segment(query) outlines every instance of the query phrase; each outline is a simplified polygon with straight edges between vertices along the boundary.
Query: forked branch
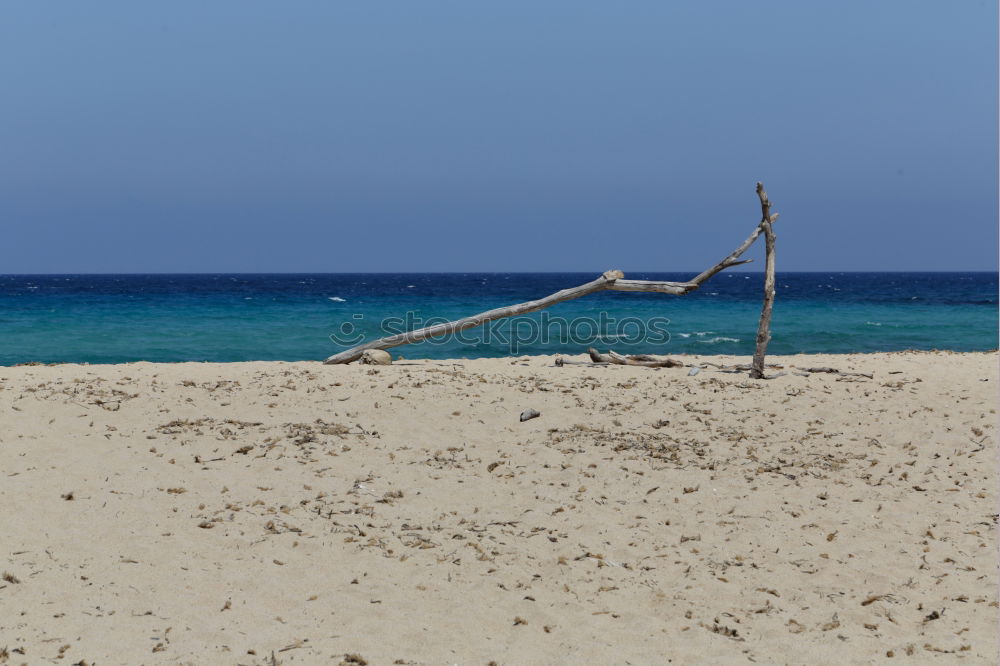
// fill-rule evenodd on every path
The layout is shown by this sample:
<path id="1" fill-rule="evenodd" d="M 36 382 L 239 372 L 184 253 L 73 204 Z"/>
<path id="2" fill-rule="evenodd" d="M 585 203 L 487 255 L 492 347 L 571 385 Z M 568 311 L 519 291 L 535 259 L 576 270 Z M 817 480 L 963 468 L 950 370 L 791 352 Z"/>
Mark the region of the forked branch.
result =
<path id="1" fill-rule="evenodd" d="M 686 282 L 625 280 L 623 272 L 610 269 L 594 280 L 583 285 L 559 291 L 546 297 L 506 307 L 494 309 L 469 317 L 389 336 L 360 345 L 331 356 L 325 360 L 325 364 L 336 364 L 349 363 L 360 358 L 367 349 L 386 349 L 459 332 L 497 319 L 534 312 L 559 303 L 604 290 L 632 292 L 652 292 L 676 295 L 683 295 L 697 289 L 708 279 L 725 269 L 753 261 L 739 259 L 763 232 L 770 233 L 770 224 L 778 217 L 766 211 L 763 219 L 744 242 L 720 262 Z M 763 192 L 762 186 L 758 183 L 758 195 Z M 772 258 L 773 247 L 767 257 Z M 762 198 L 762 204 L 766 199 L 766 193 Z"/>

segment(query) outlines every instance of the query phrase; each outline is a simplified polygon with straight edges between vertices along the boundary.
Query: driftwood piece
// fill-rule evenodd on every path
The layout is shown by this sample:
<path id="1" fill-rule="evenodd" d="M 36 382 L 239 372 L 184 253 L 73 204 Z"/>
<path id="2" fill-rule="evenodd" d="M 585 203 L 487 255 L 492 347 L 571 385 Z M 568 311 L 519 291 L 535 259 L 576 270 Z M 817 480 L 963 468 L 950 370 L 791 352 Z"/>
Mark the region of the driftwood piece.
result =
<path id="1" fill-rule="evenodd" d="M 777 218 L 776 214 L 766 216 L 741 245 L 718 263 L 686 282 L 626 280 L 620 270 L 609 270 L 596 279 L 583 285 L 559 291 L 546 297 L 506 307 L 491 310 L 459 320 L 439 324 L 381 338 L 332 355 L 325 360 L 324 364 L 336 364 L 349 363 L 360 358 L 364 351 L 372 349 L 386 349 L 427 339 L 456 333 L 501 318 L 531 313 L 559 303 L 600 291 L 608 290 L 628 292 L 652 292 L 676 295 L 683 295 L 699 288 L 705 281 L 725 269 L 753 261 L 739 259 L 742 255 L 766 229 Z M 764 190 L 758 182 L 758 194 Z M 773 256 L 773 247 L 768 256 Z"/>
<path id="2" fill-rule="evenodd" d="M 605 368 L 609 366 L 609 363 L 588 361 L 577 361 L 566 359 L 560 356 L 555 358 L 554 365 L 557 367 L 563 367 L 567 365 L 575 365 L 593 368 Z"/>
<path id="3" fill-rule="evenodd" d="M 762 219 L 758 227 L 765 235 L 766 252 L 764 294 L 762 307 L 756 339 L 756 348 L 750 372 L 750 378 L 760 379 L 764 378 L 764 361 L 767 346 L 771 338 L 770 325 L 775 294 L 775 235 L 771 226 L 777 217 L 771 215 L 770 210 L 771 205 L 766 192 L 762 183 L 758 182 L 756 186 L 756 191 L 760 200 L 762 212 Z"/>
<path id="4" fill-rule="evenodd" d="M 844 372 L 832 367 L 797 367 L 797 369 L 805 373 L 811 373 L 815 374 L 822 373 L 835 374 L 843 376 L 855 376 L 864 377 L 869 379 L 873 379 L 873 374 L 860 373 L 854 372 Z"/>
<path id="5" fill-rule="evenodd" d="M 588 354 L 593 362 L 646 367 L 681 367 L 685 364 L 678 360 L 669 358 L 663 359 L 647 355 L 635 355 L 627 356 L 611 351 L 607 354 L 602 354 L 593 348 L 588 348 Z"/>
<path id="6" fill-rule="evenodd" d="M 752 369 L 752 364 L 740 364 L 728 365 L 712 363 L 712 362 L 703 361 L 699 363 L 699 367 L 713 367 L 725 372 L 744 372 Z M 784 366 L 776 364 L 766 364 L 764 367 L 774 369 L 783 369 Z"/>

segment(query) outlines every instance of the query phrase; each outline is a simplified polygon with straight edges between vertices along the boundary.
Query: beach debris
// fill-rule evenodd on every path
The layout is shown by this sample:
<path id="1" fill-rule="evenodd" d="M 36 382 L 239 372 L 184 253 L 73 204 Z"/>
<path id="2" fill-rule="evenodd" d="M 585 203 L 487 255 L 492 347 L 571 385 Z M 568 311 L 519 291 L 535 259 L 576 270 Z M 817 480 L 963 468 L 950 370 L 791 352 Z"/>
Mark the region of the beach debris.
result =
<path id="1" fill-rule="evenodd" d="M 803 367 L 791 366 L 790 374 L 797 376 L 808 377 L 812 374 L 826 373 L 839 375 L 843 377 L 860 377 L 872 379 L 872 374 L 841 371 L 835 368 L 823 367 Z M 698 367 L 703 368 L 712 367 L 721 372 L 735 374 L 754 369 L 752 364 L 741 364 L 727 365 L 704 361 Z M 772 379 L 788 375 L 789 370 L 771 375 L 755 377 L 765 379 Z M 782 370 L 784 366 L 777 364 L 766 364 L 764 368 Z"/>
<path id="2" fill-rule="evenodd" d="M 649 367 L 682 367 L 684 363 L 675 359 L 663 358 L 643 354 L 641 355 L 633 355 L 625 356 L 610 350 L 608 354 L 602 354 L 593 348 L 588 348 L 588 353 L 591 359 L 595 363 L 605 363 Z"/>
<path id="3" fill-rule="evenodd" d="M 835 374 L 843 376 L 853 376 L 864 377 L 869 379 L 873 379 L 873 374 L 850 372 L 844 372 L 832 367 L 801 367 L 797 369 L 806 373 L 817 374 L 824 373 L 831 374 Z"/>
<path id="4" fill-rule="evenodd" d="M 308 641 L 308 639 L 296 639 L 291 643 L 282 648 L 279 649 L 278 652 L 285 652 L 296 649 L 303 648 Z"/>
<path id="5" fill-rule="evenodd" d="M 520 421 L 522 422 L 539 417 L 541 414 L 537 410 L 531 409 L 525 409 L 520 415 Z"/>
<path id="6" fill-rule="evenodd" d="M 689 376 L 695 376 L 700 372 L 700 368 L 696 367 L 694 367 L 689 370 L 688 375 Z"/>
<path id="7" fill-rule="evenodd" d="M 717 369 L 721 372 L 732 373 L 739 373 L 747 371 L 752 368 L 752 364 L 737 364 L 733 365 L 717 364 L 712 362 L 704 361 L 697 366 L 703 369 L 709 367 L 713 367 Z M 772 369 L 783 369 L 784 366 L 776 364 L 768 364 L 764 367 Z"/>
<path id="8" fill-rule="evenodd" d="M 366 479 L 356 479 L 351 489 L 347 494 L 366 494 L 377 498 L 379 496 L 364 484 L 374 480 L 370 477 Z"/>
<path id="9" fill-rule="evenodd" d="M 720 621 L 716 618 L 714 623 L 711 625 L 704 623 L 700 623 L 702 627 L 703 627 L 709 631 L 737 641 L 743 641 L 744 639 L 739 636 L 738 630 L 729 627 L 718 622 Z"/>
<path id="10" fill-rule="evenodd" d="M 555 358 L 554 365 L 557 367 L 562 367 L 566 365 L 574 365 L 590 367 L 606 367 L 610 364 L 604 362 L 582 361 L 569 360 L 560 356 Z"/>
<path id="11" fill-rule="evenodd" d="M 388 365 L 392 363 L 392 357 L 388 352 L 378 349 L 370 349 L 364 351 L 359 359 L 359 363 L 366 365 Z"/>
<path id="12" fill-rule="evenodd" d="M 790 619 L 786 624 L 790 633 L 796 634 L 801 633 L 806 630 L 806 627 L 794 619 Z"/>

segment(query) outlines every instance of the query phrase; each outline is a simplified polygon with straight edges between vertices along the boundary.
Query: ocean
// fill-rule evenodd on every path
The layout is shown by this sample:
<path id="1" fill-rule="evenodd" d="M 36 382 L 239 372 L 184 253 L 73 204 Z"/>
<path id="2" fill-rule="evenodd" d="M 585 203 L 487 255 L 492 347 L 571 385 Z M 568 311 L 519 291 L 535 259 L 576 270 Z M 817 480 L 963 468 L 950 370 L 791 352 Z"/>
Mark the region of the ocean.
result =
<path id="1" fill-rule="evenodd" d="M 537 298 L 595 279 L 597 273 L 310 274 L 168 275 L 0 275 L 0 366 L 34 361 L 90 363 L 279 360 L 321 360 L 352 345 L 390 333 Z M 998 327 L 997 273 L 778 273 L 770 354 L 825 353 L 942 349 L 959 352 L 997 349 Z M 753 354 L 764 277 L 759 273 L 723 272 L 688 296 L 611 292 L 600 292 L 532 314 L 465 331 L 461 339 L 436 340 L 395 348 L 391 353 L 409 358 L 462 358 L 585 352 L 587 346 L 633 353 Z M 628 273 L 630 279 L 684 281 L 687 273 Z"/>

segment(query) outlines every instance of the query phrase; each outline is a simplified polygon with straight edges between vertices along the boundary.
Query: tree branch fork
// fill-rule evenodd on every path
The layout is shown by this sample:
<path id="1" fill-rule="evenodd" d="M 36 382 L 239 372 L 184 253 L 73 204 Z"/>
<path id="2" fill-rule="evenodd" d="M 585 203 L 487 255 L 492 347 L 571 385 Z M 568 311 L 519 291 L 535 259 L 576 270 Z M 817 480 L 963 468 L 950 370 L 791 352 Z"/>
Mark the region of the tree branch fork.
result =
<path id="1" fill-rule="evenodd" d="M 774 294 L 773 258 L 774 252 L 774 236 L 770 226 L 779 216 L 770 213 L 770 204 L 762 184 L 757 183 L 757 193 L 760 198 L 763 216 L 750 235 L 732 252 L 716 264 L 686 282 L 627 280 L 621 270 L 608 270 L 591 282 L 559 291 L 542 298 L 492 310 L 468 317 L 377 339 L 335 354 L 325 359 L 324 364 L 342 364 L 358 360 L 367 350 L 387 349 L 428 339 L 456 333 L 501 318 L 531 313 L 559 303 L 602 291 L 661 293 L 671 295 L 684 295 L 699 288 L 703 283 L 723 270 L 753 261 L 741 258 L 763 232 L 767 245 L 767 255 L 764 311 L 762 313 L 752 376 L 757 369 L 757 356 L 760 355 L 761 376 L 763 376 L 763 350 L 766 346 L 766 341 L 761 345 L 761 332 L 765 326 L 769 327 Z M 766 340 L 771 339 L 768 327 Z"/>

